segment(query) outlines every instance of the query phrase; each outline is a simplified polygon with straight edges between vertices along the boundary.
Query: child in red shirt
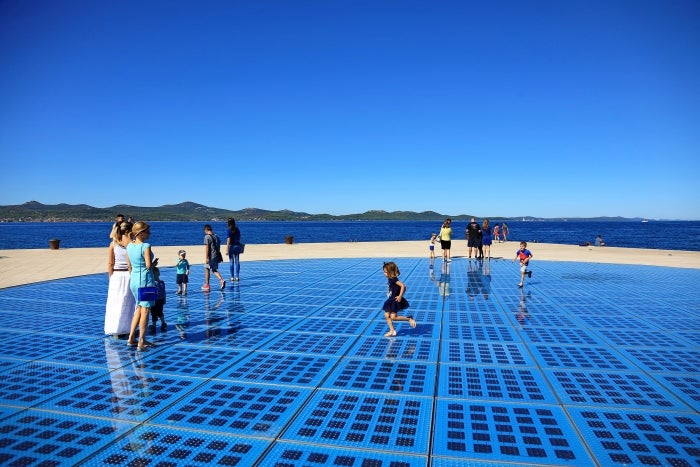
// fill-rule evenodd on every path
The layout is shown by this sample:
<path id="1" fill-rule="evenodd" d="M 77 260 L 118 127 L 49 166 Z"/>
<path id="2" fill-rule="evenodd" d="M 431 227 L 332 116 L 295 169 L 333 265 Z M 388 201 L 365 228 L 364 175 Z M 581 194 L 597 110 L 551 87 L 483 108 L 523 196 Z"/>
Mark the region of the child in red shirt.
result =
<path id="1" fill-rule="evenodd" d="M 524 284 L 524 278 L 526 274 L 530 279 L 532 275 L 532 271 L 528 271 L 527 268 L 529 264 L 529 260 L 533 257 L 532 253 L 527 249 L 527 243 L 523 241 L 524 242 L 520 242 L 520 248 L 516 251 L 516 255 L 512 262 L 513 262 L 517 259 L 520 263 L 520 271 L 521 275 L 520 282 L 518 285 L 518 287 L 522 288 Z"/>

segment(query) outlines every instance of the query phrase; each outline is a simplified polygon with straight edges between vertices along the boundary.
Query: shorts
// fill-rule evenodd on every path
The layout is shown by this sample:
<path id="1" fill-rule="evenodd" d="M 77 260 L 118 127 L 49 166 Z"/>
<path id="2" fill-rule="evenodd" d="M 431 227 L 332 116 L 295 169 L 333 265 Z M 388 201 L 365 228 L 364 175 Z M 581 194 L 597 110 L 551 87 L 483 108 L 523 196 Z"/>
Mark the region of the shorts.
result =
<path id="1" fill-rule="evenodd" d="M 176 283 L 177 285 L 186 284 L 188 283 L 188 275 L 186 274 L 177 274 L 176 277 Z"/>
<path id="2" fill-rule="evenodd" d="M 215 258 L 210 258 L 208 264 L 205 266 L 212 272 L 217 272 L 218 270 L 218 260 Z"/>
<path id="3" fill-rule="evenodd" d="M 467 242 L 469 248 L 478 248 L 479 244 L 478 239 L 474 238 L 468 238 Z"/>
<path id="4" fill-rule="evenodd" d="M 435 246 L 434 245 L 430 245 L 429 248 L 430 251 L 434 251 L 435 250 Z"/>
<path id="5" fill-rule="evenodd" d="M 442 250 L 450 250 L 451 246 L 451 241 L 449 240 L 440 240 Z"/>
<path id="6" fill-rule="evenodd" d="M 521 273 L 523 273 L 527 271 L 527 265 L 521 265 L 520 270 Z"/>

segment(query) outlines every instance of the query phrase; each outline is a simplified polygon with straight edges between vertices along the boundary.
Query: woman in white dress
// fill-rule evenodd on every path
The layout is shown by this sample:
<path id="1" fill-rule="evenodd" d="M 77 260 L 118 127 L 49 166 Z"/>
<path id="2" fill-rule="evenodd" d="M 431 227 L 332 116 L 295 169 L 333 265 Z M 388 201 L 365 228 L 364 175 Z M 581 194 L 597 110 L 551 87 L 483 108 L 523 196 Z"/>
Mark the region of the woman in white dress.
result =
<path id="1" fill-rule="evenodd" d="M 106 306 L 104 332 L 115 337 L 126 337 L 129 332 L 136 305 L 134 297 L 130 289 L 130 273 L 127 260 L 126 246 L 131 242 L 131 236 L 132 224 L 128 222 L 123 222 L 113 229 L 111 242 L 108 255 L 108 265 L 109 285 Z"/>

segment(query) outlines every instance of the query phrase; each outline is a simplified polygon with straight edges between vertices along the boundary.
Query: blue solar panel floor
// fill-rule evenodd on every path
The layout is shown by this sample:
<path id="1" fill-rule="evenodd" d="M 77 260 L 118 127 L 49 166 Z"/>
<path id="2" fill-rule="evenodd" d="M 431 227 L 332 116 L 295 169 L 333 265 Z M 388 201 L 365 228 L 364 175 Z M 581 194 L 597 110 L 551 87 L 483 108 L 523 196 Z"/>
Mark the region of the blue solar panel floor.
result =
<path id="1" fill-rule="evenodd" d="M 201 293 L 202 268 L 193 268 L 187 297 L 174 295 L 174 269 L 161 270 L 169 290 L 165 313 L 169 328 L 150 332 L 156 347 L 141 353 L 120 340 L 102 335 L 107 282 L 106 273 L 0 290 L 0 433 L 0 464 L 14 466 L 102 465 L 121 466 L 237 465 L 286 466 L 602 466 L 663 465 L 700 467 L 700 270 L 540 261 L 533 263 L 533 277 L 519 290 L 519 268 L 504 259 L 483 263 L 457 258 L 448 264 L 415 258 L 396 258 L 418 328 L 397 322 L 397 337 L 385 338 L 387 327 L 380 309 L 387 288 L 380 259 L 331 259 L 245 262 L 241 283 L 229 284 L 223 292 Z"/>

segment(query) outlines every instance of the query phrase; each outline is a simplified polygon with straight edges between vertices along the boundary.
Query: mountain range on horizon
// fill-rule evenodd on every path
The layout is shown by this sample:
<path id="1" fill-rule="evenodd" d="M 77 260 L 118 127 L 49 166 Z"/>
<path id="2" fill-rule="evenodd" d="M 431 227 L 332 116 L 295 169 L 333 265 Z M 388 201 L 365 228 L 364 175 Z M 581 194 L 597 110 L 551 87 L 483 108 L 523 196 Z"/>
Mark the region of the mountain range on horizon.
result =
<path id="1" fill-rule="evenodd" d="M 103 208 L 98 208 L 84 204 L 72 205 L 63 203 L 52 205 L 43 204 L 37 201 L 30 201 L 20 205 L 8 205 L 0 206 L 0 222 L 44 222 L 113 221 L 117 214 L 153 221 L 221 221 L 231 217 L 241 221 L 320 221 L 343 220 L 442 220 L 450 216 L 453 220 L 469 220 L 472 216 L 482 220 L 482 216 L 471 214 L 448 215 L 430 211 L 423 212 L 370 210 L 363 213 L 342 215 L 316 214 L 287 210 L 272 211 L 258 208 L 246 208 L 239 210 L 233 210 L 211 207 L 188 201 L 177 204 L 171 204 L 154 207 L 143 207 L 128 205 L 119 205 Z M 491 219 L 501 221 L 505 220 L 580 221 L 640 221 L 642 218 L 606 217 L 582 218 L 571 217 L 567 218 L 545 218 L 529 216 L 487 216 Z"/>

